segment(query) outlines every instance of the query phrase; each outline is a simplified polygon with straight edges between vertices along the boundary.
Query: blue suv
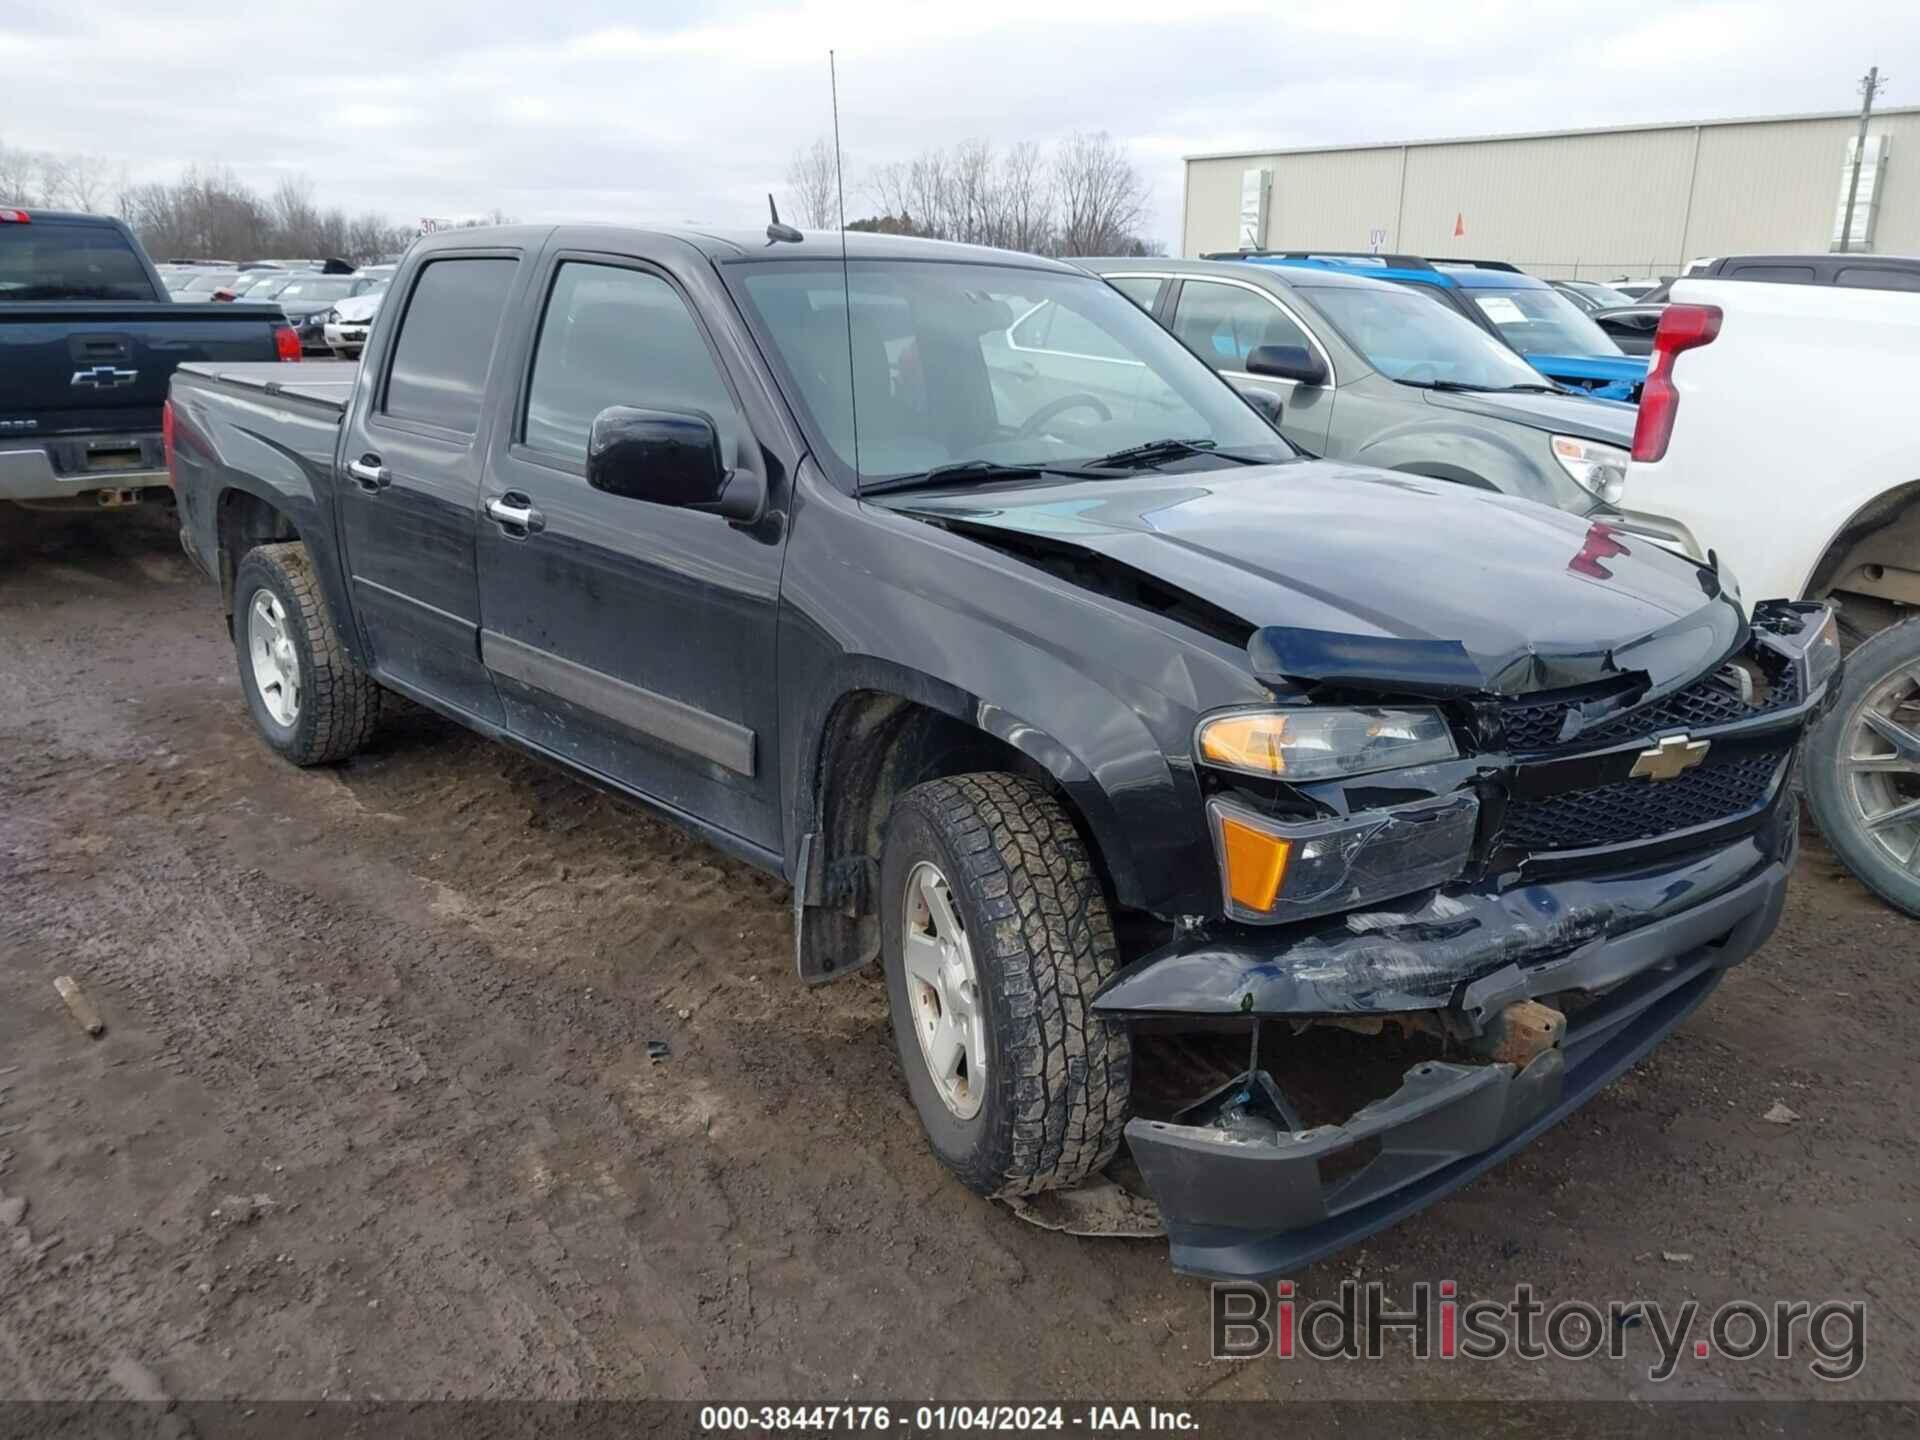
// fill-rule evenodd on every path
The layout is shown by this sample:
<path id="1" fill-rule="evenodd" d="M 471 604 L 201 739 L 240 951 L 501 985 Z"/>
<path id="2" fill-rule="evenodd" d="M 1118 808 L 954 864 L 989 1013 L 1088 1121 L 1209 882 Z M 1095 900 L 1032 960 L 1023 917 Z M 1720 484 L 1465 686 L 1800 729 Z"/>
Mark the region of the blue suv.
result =
<path id="1" fill-rule="evenodd" d="M 1333 270 L 1397 282 L 1435 297 L 1504 342 L 1550 379 L 1596 397 L 1637 402 L 1648 364 L 1646 357 L 1628 356 L 1593 320 L 1553 287 L 1506 262 L 1444 259 L 1317 250 L 1247 251 L 1205 254 L 1204 259 Z"/>

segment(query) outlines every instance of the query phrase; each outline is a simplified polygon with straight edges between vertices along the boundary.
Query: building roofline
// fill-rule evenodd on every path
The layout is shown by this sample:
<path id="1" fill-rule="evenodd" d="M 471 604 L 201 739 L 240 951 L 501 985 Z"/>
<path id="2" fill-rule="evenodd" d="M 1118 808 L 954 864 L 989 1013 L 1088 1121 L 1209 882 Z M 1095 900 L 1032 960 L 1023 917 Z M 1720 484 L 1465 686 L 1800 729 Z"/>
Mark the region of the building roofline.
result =
<path id="1" fill-rule="evenodd" d="M 1778 114 L 1701 120 L 1656 122 L 1554 130 L 1293 147 L 1200 152 L 1183 155 L 1183 164 L 1208 160 L 1262 158 L 1372 150 L 1389 150 L 1581 137 L 1668 130 L 1687 130 L 1736 126 L 1858 119 L 1858 110 Z M 1876 108 L 1873 117 L 1920 114 L 1920 105 Z"/>

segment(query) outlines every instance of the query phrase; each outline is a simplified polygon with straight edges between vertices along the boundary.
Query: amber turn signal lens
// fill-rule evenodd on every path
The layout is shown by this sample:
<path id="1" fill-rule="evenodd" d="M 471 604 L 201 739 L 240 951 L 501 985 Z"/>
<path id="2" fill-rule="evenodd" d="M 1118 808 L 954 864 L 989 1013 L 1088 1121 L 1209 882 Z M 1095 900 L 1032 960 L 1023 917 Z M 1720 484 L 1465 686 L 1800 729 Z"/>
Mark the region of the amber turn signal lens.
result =
<path id="1" fill-rule="evenodd" d="M 1220 823 L 1230 898 L 1238 905 L 1252 911 L 1264 912 L 1272 910 L 1284 877 L 1291 843 L 1253 828 L 1229 817 L 1223 817 Z"/>
<path id="2" fill-rule="evenodd" d="M 1246 771 L 1282 774 L 1287 770 L 1284 749 L 1288 720 L 1286 716 L 1267 713 L 1256 713 L 1238 716 L 1227 716 L 1209 722 L 1202 732 L 1201 743 L 1203 756 L 1208 762 Z"/>

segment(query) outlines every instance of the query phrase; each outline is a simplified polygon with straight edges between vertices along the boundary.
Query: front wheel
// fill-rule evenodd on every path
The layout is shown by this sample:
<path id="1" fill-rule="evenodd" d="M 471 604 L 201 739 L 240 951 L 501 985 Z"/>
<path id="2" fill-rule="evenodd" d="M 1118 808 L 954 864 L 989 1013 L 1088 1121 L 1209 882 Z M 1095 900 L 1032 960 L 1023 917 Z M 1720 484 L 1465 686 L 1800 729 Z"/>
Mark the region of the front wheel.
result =
<path id="1" fill-rule="evenodd" d="M 1852 873 L 1888 903 L 1920 918 L 1920 620 L 1911 620 L 1873 635 L 1847 656 L 1845 677 L 1835 704 L 1808 739 L 1805 788 L 1814 817 L 1832 849 Z"/>
<path id="2" fill-rule="evenodd" d="M 1119 966 L 1105 895 L 1084 844 L 1064 808 L 1037 782 L 1010 774 L 981 773 L 928 782 L 903 794 L 891 813 L 882 860 L 883 954 L 896 1045 L 913 1100 L 934 1153 L 971 1189 L 991 1198 L 1072 1186 L 1106 1164 L 1118 1148 L 1129 1107 L 1130 1051 L 1127 1032 L 1092 1013 L 1090 999 Z"/>
<path id="3" fill-rule="evenodd" d="M 379 714 L 379 687 L 344 652 L 303 543 L 277 543 L 255 547 L 244 554 L 235 574 L 233 630 L 242 688 L 258 732 L 271 748 L 296 765 L 309 766 L 342 760 L 358 751 L 370 739 Z"/>

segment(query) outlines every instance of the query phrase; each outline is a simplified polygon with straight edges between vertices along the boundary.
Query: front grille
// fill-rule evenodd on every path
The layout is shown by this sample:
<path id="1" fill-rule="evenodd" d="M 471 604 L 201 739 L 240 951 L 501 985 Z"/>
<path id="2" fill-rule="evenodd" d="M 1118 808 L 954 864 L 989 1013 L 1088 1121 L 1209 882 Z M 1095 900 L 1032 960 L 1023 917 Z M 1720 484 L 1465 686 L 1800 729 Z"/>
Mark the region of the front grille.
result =
<path id="1" fill-rule="evenodd" d="M 1747 719 L 1793 706 L 1800 701 L 1797 668 L 1787 665 L 1770 678 L 1765 695 L 1750 704 L 1712 675 L 1645 707 L 1626 713 L 1578 735 L 1564 747 L 1591 750 L 1679 731 L 1692 732 Z M 1568 712 L 1576 707 L 1575 699 L 1517 701 L 1501 708 L 1509 750 L 1526 753 L 1563 748 L 1559 738 Z"/>
<path id="2" fill-rule="evenodd" d="M 1719 763 L 1709 762 L 1671 781 L 1632 780 L 1511 803 L 1507 808 L 1501 837 L 1504 844 L 1531 852 L 1566 850 L 1638 842 L 1741 816 L 1766 804 L 1784 759 L 1777 751 Z"/>

